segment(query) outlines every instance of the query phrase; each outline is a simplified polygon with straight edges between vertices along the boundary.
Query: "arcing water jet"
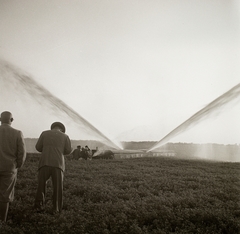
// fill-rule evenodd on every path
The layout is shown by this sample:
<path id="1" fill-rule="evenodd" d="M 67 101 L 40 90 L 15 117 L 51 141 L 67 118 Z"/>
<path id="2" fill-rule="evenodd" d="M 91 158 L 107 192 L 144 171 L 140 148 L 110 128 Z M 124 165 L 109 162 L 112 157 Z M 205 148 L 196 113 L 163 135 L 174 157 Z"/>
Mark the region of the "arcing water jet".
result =
<path id="1" fill-rule="evenodd" d="M 177 127 L 169 133 L 158 142 L 149 149 L 148 148 L 148 152 L 160 147 L 161 146 L 167 142 L 172 138 L 181 133 L 194 126 L 202 120 L 206 118 L 211 114 L 215 113 L 240 96 L 240 82 L 239 84 L 235 86 L 231 89 L 210 103 L 205 107 L 196 113 Z"/>
<path id="2" fill-rule="evenodd" d="M 89 133 L 97 137 L 101 141 L 105 144 L 112 147 L 116 149 L 122 149 L 120 142 L 115 142 L 107 137 L 101 132 L 75 111 L 61 100 L 52 94 L 45 88 L 41 85 L 37 83 L 34 79 L 24 73 L 17 68 L 7 62 L 0 60 L 0 75 L 1 73 L 0 79 L 2 80 L 2 84 L 4 83 L 12 85 L 15 85 L 16 90 L 21 89 L 29 94 L 35 101 L 41 105 L 47 106 L 51 110 L 55 112 L 53 113 L 59 114 L 63 113 L 64 114 L 80 127 Z"/>

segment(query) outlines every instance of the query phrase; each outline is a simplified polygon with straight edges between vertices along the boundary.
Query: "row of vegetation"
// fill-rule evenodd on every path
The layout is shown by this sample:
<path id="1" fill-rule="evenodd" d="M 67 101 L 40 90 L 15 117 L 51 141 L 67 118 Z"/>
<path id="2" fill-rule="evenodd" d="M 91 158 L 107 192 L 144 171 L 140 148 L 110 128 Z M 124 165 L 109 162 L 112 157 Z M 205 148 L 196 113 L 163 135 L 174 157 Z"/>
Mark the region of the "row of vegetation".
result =
<path id="1" fill-rule="evenodd" d="M 181 233 L 211 233 L 215 234 L 222 233 L 240 234 L 240 202 L 239 198 L 240 188 L 240 163 L 235 163 L 200 161 L 194 161 L 172 158 L 141 158 L 116 160 L 66 161 L 66 169 L 64 181 L 64 209 L 60 215 L 51 215 L 51 196 L 52 192 L 51 181 L 47 185 L 46 211 L 42 213 L 34 213 L 33 206 L 37 183 L 37 169 L 38 159 L 29 155 L 23 168 L 19 171 L 14 202 L 11 204 L 7 223 L 1 225 L 1 233 L 52 233 L 119 234 L 124 233 L 128 234 Z"/>

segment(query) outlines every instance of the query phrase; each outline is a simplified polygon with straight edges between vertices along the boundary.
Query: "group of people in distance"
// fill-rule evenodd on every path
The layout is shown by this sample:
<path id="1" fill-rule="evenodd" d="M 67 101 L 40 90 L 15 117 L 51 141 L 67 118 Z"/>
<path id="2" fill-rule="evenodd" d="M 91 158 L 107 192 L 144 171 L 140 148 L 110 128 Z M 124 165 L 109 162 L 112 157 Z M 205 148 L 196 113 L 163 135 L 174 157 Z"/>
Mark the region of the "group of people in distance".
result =
<path id="1" fill-rule="evenodd" d="M 50 129 L 42 132 L 37 142 L 35 147 L 41 154 L 39 161 L 38 172 L 38 182 L 35 200 L 33 208 L 38 212 L 41 212 L 45 210 L 45 204 L 46 184 L 49 179 L 52 178 L 53 194 L 52 202 L 53 206 L 52 213 L 54 214 L 62 212 L 63 200 L 63 176 L 65 169 L 65 161 L 64 156 L 72 153 L 71 141 L 65 133 L 66 130 L 64 125 L 60 122 L 55 122 L 51 124 Z M 0 221 L 6 222 L 9 208 L 9 203 L 13 201 L 14 197 L 14 190 L 17 179 L 17 172 L 23 165 L 26 159 L 26 147 L 23 135 L 21 131 L 13 128 L 11 125 L 13 121 L 12 113 L 8 111 L 1 112 L 0 121 L 1 121 L 0 130 Z"/>
<path id="2" fill-rule="evenodd" d="M 75 150 L 74 148 L 74 150 L 71 155 L 72 155 L 72 159 L 75 160 L 85 159 L 86 160 L 91 160 L 92 158 L 93 153 L 91 149 L 86 145 L 85 147 L 81 147 L 79 144 Z"/>

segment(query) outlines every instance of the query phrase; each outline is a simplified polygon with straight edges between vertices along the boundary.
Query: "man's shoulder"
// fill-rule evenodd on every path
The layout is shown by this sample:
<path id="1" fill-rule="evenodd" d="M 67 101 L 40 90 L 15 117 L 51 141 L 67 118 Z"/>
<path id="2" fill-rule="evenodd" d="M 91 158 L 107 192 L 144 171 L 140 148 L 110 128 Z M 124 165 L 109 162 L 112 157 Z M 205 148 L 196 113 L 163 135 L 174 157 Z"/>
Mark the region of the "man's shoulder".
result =
<path id="1" fill-rule="evenodd" d="M 69 138 L 70 137 L 66 134 L 62 132 L 58 131 L 48 130 L 44 130 L 46 131 L 43 131 L 41 135 L 55 135 L 56 136 L 57 135 L 65 138 Z"/>
<path id="2" fill-rule="evenodd" d="M 12 130 L 18 132 L 18 133 L 22 133 L 22 131 L 18 129 L 11 127 Z"/>
<path id="3" fill-rule="evenodd" d="M 0 124 L 0 128 L 10 129 L 9 130 L 9 131 L 21 133 L 22 131 L 18 129 L 12 127 L 11 125 L 7 124 L 2 124 L 1 126 Z"/>
<path id="4" fill-rule="evenodd" d="M 61 135 L 62 133 L 65 137 L 65 138 L 69 139 L 69 136 L 65 133 L 61 132 Z"/>
<path id="5" fill-rule="evenodd" d="M 51 134 L 52 131 L 50 130 L 44 130 L 44 132 L 43 130 L 41 134 Z"/>
<path id="6" fill-rule="evenodd" d="M 58 131 L 59 135 L 60 135 L 66 138 L 70 138 L 69 137 L 67 134 L 60 131 Z"/>

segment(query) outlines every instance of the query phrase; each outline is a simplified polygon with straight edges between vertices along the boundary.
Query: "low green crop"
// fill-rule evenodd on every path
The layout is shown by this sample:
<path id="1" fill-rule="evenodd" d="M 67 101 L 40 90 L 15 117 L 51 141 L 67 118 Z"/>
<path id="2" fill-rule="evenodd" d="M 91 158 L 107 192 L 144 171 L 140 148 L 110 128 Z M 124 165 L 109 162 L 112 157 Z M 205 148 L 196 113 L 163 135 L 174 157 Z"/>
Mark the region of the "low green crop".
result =
<path id="1" fill-rule="evenodd" d="M 218 162 L 182 160 L 174 158 L 142 158 L 115 160 L 66 161 L 66 170 L 64 180 L 64 206 L 61 215 L 50 215 L 52 190 L 51 183 L 47 185 L 46 213 L 34 213 L 33 206 L 37 185 L 37 172 L 38 158 L 28 155 L 25 165 L 19 172 L 14 201 L 10 207 L 7 223 L 2 225 L 1 233 L 56 233 L 115 234 L 124 233 L 128 234 L 181 233 L 227 233 L 236 234 L 240 233 L 240 202 L 239 198 L 240 188 L 240 163 L 224 163 Z"/>

